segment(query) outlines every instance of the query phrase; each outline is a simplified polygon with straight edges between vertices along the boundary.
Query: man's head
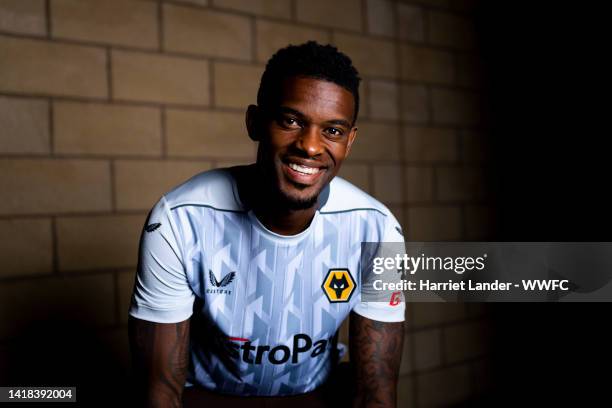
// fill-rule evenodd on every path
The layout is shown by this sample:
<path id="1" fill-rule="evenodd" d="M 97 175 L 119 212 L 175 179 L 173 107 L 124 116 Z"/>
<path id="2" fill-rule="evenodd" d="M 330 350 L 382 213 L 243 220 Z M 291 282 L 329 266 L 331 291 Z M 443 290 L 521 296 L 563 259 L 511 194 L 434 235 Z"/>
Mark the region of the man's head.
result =
<path id="1" fill-rule="evenodd" d="M 262 77 L 257 99 L 258 106 L 250 105 L 247 114 L 247 127 L 251 138 L 259 143 L 257 164 L 265 180 L 260 180 L 275 193 L 281 204 L 289 209 L 301 209 L 310 208 L 316 203 L 320 192 L 338 172 L 341 164 L 349 152 L 357 131 L 355 126 L 359 105 L 358 87 L 360 79 L 349 58 L 330 45 L 319 45 L 313 41 L 297 46 L 290 46 L 280 50 L 270 59 Z"/>

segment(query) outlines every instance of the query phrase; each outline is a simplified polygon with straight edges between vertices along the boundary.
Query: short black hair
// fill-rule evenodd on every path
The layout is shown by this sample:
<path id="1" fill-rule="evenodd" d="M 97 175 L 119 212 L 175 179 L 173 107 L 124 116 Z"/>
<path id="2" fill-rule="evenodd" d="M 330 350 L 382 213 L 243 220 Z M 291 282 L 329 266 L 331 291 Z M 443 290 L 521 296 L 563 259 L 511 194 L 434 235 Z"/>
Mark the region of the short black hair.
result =
<path id="1" fill-rule="evenodd" d="M 309 41 L 299 45 L 290 45 L 277 51 L 269 60 L 262 76 L 257 96 L 257 102 L 259 106 L 267 106 L 277 96 L 283 81 L 288 78 L 301 76 L 322 79 L 336 84 L 351 92 L 355 100 L 353 123 L 356 121 L 359 109 L 359 84 L 361 79 L 350 58 L 331 45 L 322 45 L 314 41 Z"/>

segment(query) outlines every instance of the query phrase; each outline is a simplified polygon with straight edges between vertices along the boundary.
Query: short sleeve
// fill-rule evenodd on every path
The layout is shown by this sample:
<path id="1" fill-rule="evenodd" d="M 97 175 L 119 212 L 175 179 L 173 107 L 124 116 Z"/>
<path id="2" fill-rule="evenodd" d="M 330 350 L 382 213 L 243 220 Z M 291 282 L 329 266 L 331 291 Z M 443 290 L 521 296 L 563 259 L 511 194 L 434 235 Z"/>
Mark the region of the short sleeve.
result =
<path id="1" fill-rule="evenodd" d="M 137 272 L 129 311 L 129 315 L 139 319 L 160 323 L 174 323 L 184 321 L 191 316 L 195 296 L 190 286 L 186 276 L 178 232 L 170 213 L 166 199 L 162 196 L 150 212 L 141 234 Z"/>
<path id="2" fill-rule="evenodd" d="M 401 322 L 405 320 L 405 300 L 403 292 L 400 291 L 389 294 L 384 302 L 379 301 L 373 302 L 364 301 L 360 300 L 353 309 L 354 312 L 370 319 L 385 322 Z M 386 255 L 377 252 L 376 256 L 394 256 L 398 254 L 403 256 L 405 252 L 405 242 L 402 229 L 396 218 L 389 212 L 385 220 L 385 225 L 382 243 L 396 243 L 391 246 L 382 246 L 379 248 L 384 248 L 393 252 Z M 371 272 L 362 274 L 362 286 L 371 288 L 374 280 L 380 277 L 375 274 Z M 402 277 L 401 273 L 393 273 L 392 276 L 395 282 L 400 282 Z M 389 282 L 389 278 L 384 281 Z"/>

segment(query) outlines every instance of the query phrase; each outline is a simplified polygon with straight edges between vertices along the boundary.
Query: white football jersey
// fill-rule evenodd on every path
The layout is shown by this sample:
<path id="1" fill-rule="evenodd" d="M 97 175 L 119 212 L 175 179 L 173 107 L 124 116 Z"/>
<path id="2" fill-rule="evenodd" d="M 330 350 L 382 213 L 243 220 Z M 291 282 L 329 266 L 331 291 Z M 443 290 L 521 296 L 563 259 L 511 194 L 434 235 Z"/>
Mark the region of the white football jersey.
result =
<path id="1" fill-rule="evenodd" d="M 229 169 L 216 169 L 198 174 L 161 197 L 151 211 L 142 233 L 137 275 L 129 314 L 139 319 L 162 323 L 181 322 L 191 317 L 191 362 L 186 387 L 194 384 L 223 393 L 242 395 L 292 395 L 312 391 L 325 381 L 330 371 L 336 347 L 334 338 L 341 324 L 351 311 L 371 319 L 386 322 L 404 321 L 405 302 L 371 303 L 361 301 L 360 255 L 362 242 L 404 242 L 401 228 L 392 213 L 383 204 L 340 177 L 335 177 L 321 193 L 318 208 L 309 226 L 298 235 L 286 236 L 269 231 L 240 200 L 235 179 Z"/>

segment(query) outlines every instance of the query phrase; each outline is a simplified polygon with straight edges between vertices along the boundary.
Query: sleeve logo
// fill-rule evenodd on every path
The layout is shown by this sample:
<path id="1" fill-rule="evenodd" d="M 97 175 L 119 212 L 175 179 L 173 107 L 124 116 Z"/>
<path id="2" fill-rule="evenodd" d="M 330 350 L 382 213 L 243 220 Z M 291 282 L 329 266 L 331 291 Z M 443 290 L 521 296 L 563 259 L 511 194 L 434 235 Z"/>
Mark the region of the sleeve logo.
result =
<path id="1" fill-rule="evenodd" d="M 328 272 L 322 285 L 322 289 L 328 299 L 331 303 L 348 302 L 350 298 L 355 290 L 355 282 L 348 269 L 344 268 L 331 268 Z"/>
<path id="2" fill-rule="evenodd" d="M 392 293 L 389 303 L 390 306 L 396 306 L 400 304 L 401 302 L 401 291 L 397 291 Z"/>
<path id="3" fill-rule="evenodd" d="M 146 226 L 145 228 L 146 232 L 152 232 L 161 226 L 161 223 L 153 223 L 151 224 Z"/>

